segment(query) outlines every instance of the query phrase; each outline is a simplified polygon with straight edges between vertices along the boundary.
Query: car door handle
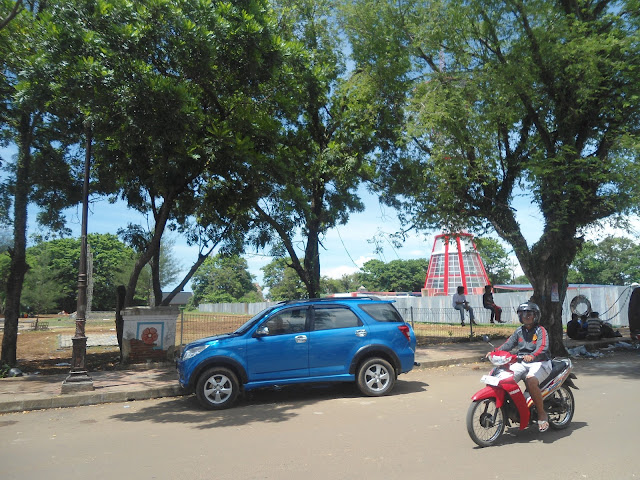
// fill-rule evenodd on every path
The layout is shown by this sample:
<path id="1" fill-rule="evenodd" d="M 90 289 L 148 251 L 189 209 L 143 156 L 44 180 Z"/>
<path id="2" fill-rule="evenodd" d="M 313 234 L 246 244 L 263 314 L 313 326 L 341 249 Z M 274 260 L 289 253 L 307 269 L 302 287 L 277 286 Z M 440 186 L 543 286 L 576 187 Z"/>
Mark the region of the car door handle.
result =
<path id="1" fill-rule="evenodd" d="M 307 342 L 307 336 L 305 335 L 299 335 L 295 336 L 295 342 L 298 343 L 303 343 Z"/>
<path id="2" fill-rule="evenodd" d="M 365 337 L 367 335 L 367 331 L 363 329 L 360 329 L 355 331 L 356 336 L 361 337 Z"/>

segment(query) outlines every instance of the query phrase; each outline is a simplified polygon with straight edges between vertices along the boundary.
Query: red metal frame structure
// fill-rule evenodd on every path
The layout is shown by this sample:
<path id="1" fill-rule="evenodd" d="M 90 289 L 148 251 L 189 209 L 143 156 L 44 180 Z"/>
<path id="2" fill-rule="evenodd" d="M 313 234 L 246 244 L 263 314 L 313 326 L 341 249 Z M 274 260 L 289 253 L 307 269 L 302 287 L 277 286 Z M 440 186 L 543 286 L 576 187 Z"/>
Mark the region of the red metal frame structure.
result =
<path id="1" fill-rule="evenodd" d="M 472 235 L 467 233 L 451 233 L 436 235 L 429 263 L 423 294 L 428 296 L 451 295 L 456 292 L 457 286 L 464 286 L 464 294 L 484 294 L 484 286 L 489 284 L 489 280 L 481 258 L 477 251 Z"/>

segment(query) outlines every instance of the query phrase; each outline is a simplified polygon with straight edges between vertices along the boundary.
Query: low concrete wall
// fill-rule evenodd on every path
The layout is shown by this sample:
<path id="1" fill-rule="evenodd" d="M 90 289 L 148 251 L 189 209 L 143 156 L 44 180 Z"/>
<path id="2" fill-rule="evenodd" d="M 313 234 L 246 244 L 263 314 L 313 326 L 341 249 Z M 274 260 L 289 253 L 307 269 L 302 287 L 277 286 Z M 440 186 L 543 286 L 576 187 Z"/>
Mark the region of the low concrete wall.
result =
<path id="1" fill-rule="evenodd" d="M 139 307 L 127 308 L 123 310 L 123 334 L 122 347 L 123 363 L 135 363 L 149 361 L 169 361 L 173 360 L 175 345 L 177 319 L 179 315 L 179 308 L 170 306 L 168 307 Z"/>

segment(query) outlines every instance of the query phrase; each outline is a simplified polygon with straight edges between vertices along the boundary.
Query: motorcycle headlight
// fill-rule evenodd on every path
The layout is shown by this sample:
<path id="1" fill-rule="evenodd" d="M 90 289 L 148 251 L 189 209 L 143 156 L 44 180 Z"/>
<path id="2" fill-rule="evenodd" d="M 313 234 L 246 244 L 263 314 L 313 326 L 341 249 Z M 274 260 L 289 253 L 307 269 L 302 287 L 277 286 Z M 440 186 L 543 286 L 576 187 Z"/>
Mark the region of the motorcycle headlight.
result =
<path id="1" fill-rule="evenodd" d="M 196 356 L 206 349 L 210 345 L 206 344 L 200 346 L 194 347 L 187 349 L 183 352 L 182 360 L 185 361 Z"/>
<path id="2" fill-rule="evenodd" d="M 490 360 L 492 364 L 497 366 L 501 366 L 505 365 L 509 363 L 512 357 L 500 355 L 490 355 Z"/>

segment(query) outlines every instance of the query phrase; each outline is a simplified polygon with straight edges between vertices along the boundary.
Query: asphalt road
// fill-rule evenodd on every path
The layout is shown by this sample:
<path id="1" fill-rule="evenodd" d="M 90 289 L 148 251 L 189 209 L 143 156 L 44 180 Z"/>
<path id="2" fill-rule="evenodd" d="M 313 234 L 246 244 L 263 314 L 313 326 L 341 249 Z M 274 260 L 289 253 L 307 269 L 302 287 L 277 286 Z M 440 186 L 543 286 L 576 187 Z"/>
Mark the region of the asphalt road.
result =
<path id="1" fill-rule="evenodd" d="M 568 430 L 539 434 L 535 429 L 509 430 L 497 447 L 477 448 L 466 433 L 465 418 L 471 395 L 482 386 L 479 379 L 489 368 L 488 363 L 417 370 L 401 377 L 392 396 L 380 398 L 360 397 L 353 386 L 302 388 L 258 392 L 237 407 L 223 412 L 201 411 L 193 397 L 165 399 L 0 415 L 0 478 L 5 479 L 191 479 L 519 479 L 630 479 L 640 477 L 638 454 L 640 447 L 640 352 L 613 353 L 605 358 L 576 361 L 576 415 Z"/>

